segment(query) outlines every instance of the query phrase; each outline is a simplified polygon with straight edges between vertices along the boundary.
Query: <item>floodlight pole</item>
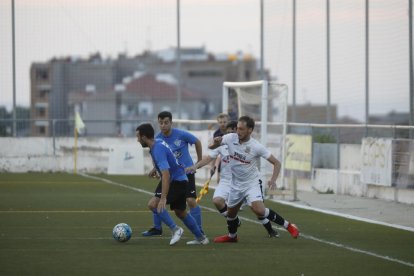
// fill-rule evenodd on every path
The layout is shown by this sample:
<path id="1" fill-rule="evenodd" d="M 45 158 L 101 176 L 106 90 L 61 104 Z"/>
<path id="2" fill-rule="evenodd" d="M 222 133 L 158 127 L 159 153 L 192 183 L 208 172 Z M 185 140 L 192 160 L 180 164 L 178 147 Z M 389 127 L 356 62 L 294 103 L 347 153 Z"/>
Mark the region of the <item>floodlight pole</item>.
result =
<path id="1" fill-rule="evenodd" d="M 16 122 L 17 118 L 16 109 L 16 75 L 15 54 L 15 9 L 14 0 L 11 1 L 12 7 L 12 71 L 13 69 L 12 75 L 13 95 L 13 136 L 16 137 L 17 135 L 17 129 Z"/>
<path id="2" fill-rule="evenodd" d="M 180 35 L 180 0 L 177 0 L 177 41 L 176 58 L 176 62 L 177 90 L 177 111 L 178 119 L 181 119 L 181 68 L 181 56 Z"/>
<path id="3" fill-rule="evenodd" d="M 413 68 L 413 39 L 412 41 L 413 28 L 412 19 L 413 13 L 412 0 L 409 0 L 409 60 L 410 74 L 409 78 L 410 82 L 410 100 L 409 104 L 410 112 L 410 117 L 409 122 L 411 126 L 414 125 L 414 97 Z M 410 139 L 414 138 L 412 135 L 413 131 L 411 129 L 410 131 L 409 135 Z"/>
<path id="4" fill-rule="evenodd" d="M 327 105 L 326 114 L 327 124 L 331 124 L 331 111 L 330 113 L 331 105 L 331 89 L 330 68 L 330 0 L 326 0 L 326 5 L 327 35 L 326 41 L 327 43 Z"/>
<path id="5" fill-rule="evenodd" d="M 260 66 L 261 78 L 262 80 L 266 80 L 266 77 L 264 71 L 264 5 L 263 0 L 261 0 L 260 3 Z"/>
<path id="6" fill-rule="evenodd" d="M 365 123 L 369 125 L 369 0 L 366 0 L 365 3 Z"/>
<path id="7" fill-rule="evenodd" d="M 293 3 L 292 12 L 292 116 L 291 120 L 292 122 L 296 122 L 296 0 L 293 0 L 292 3 Z"/>

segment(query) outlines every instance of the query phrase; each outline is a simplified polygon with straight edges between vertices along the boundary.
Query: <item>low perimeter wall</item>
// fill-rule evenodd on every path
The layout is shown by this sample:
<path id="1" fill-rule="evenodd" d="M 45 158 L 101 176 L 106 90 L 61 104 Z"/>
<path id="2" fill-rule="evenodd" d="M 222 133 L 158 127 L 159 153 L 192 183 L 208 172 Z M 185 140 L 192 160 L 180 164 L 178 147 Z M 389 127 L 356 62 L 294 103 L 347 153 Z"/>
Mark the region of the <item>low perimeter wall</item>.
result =
<path id="1" fill-rule="evenodd" d="M 341 165 L 340 170 L 332 169 L 312 169 L 311 179 L 298 179 L 296 188 L 300 191 L 313 191 L 321 193 L 329 193 L 342 194 L 361 197 L 375 198 L 409 204 L 414 204 L 414 189 L 397 189 L 393 187 L 384 187 L 360 182 L 360 173 L 359 168 L 360 158 L 358 145 L 341 145 Z M 0 138 L 0 172 L 70 172 L 74 172 L 75 158 L 74 150 L 75 146 L 74 138 L 16 138 Z M 130 174 L 144 174 L 152 168 L 152 163 L 147 149 L 143 149 L 137 142 L 135 138 L 96 138 L 80 137 L 77 142 L 77 159 L 76 163 L 77 171 L 89 173 Z M 207 178 L 208 173 L 207 169 L 196 174 L 201 181 Z M 198 135 L 204 145 L 207 145 L 206 138 Z M 191 154 L 195 157 L 194 147 L 191 147 Z"/>

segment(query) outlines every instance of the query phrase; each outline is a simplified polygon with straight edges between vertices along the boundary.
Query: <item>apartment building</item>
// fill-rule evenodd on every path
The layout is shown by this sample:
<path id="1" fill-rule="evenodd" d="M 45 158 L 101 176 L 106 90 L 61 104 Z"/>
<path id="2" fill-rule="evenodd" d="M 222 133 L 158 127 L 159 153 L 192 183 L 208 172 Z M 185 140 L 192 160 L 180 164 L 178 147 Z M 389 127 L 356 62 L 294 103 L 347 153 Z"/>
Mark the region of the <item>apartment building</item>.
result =
<path id="1" fill-rule="evenodd" d="M 176 50 L 172 48 L 156 52 L 145 52 L 132 58 L 121 54 L 116 59 L 102 58 L 99 53 L 92 55 L 88 58 L 54 58 L 47 62 L 41 63 L 33 63 L 31 67 L 31 118 L 36 120 L 32 123 L 31 130 L 33 136 L 67 135 L 72 132 L 72 117 L 74 105 L 69 105 L 68 95 L 72 92 L 81 92 L 96 93 L 92 97 L 88 97 L 90 106 L 92 99 L 102 93 L 109 93 L 106 97 L 115 101 L 117 89 L 139 74 L 147 73 L 153 76 L 170 75 L 177 81 L 182 90 L 191 91 L 192 95 L 200 101 L 205 108 L 201 108 L 197 114 L 185 111 L 190 107 L 182 106 L 183 114 L 191 114 L 191 118 L 212 119 L 221 110 L 222 90 L 222 82 L 227 81 L 244 81 L 259 80 L 259 74 L 255 59 L 248 55 L 239 54 L 235 55 L 217 54 L 208 53 L 205 48 L 182 48 L 180 53 L 181 61 L 181 71 L 177 75 Z M 168 98 L 166 105 L 171 107 L 172 111 L 177 111 L 177 98 Z M 123 118 L 118 114 L 114 113 L 110 119 Z M 106 110 L 106 106 L 102 105 L 95 108 Z"/>

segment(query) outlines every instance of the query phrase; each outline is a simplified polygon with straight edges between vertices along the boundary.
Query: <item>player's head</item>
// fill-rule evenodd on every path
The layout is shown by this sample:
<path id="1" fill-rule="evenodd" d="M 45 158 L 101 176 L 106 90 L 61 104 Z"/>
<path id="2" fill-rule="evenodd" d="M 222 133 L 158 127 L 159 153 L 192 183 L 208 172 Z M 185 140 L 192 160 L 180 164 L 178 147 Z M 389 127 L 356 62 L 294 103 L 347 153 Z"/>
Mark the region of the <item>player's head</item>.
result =
<path id="1" fill-rule="evenodd" d="M 163 111 L 158 114 L 158 122 L 160 130 L 164 135 L 169 135 L 172 127 L 172 116 L 171 112 L 167 111 Z"/>
<path id="2" fill-rule="evenodd" d="M 226 128 L 226 133 L 236 133 L 237 127 L 237 121 L 229 121 L 231 122 L 227 123 Z"/>
<path id="3" fill-rule="evenodd" d="M 250 136 L 254 129 L 255 123 L 253 119 L 248 116 L 243 116 L 238 119 L 237 128 L 237 133 L 240 141 L 248 141 L 250 138 Z"/>
<path id="4" fill-rule="evenodd" d="M 229 115 L 225 113 L 220 113 L 217 117 L 217 122 L 222 133 L 225 133 L 226 131 L 226 126 L 229 120 Z"/>
<path id="5" fill-rule="evenodd" d="M 147 123 L 146 123 L 139 125 L 136 129 L 136 134 L 137 140 L 142 146 L 143 147 L 147 147 L 149 146 L 148 141 L 154 139 L 154 129 L 151 124 Z"/>

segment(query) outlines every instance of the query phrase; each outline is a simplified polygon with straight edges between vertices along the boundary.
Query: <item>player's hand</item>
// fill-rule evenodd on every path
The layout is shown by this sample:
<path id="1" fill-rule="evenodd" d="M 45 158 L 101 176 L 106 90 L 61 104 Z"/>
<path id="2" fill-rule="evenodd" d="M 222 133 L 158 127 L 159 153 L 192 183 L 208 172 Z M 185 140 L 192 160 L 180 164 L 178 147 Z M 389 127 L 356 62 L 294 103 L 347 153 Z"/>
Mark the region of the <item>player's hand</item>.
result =
<path id="1" fill-rule="evenodd" d="M 217 136 L 219 137 L 215 137 L 213 141 L 214 145 L 221 145 L 222 139 L 223 139 L 222 136 Z"/>
<path id="2" fill-rule="evenodd" d="M 166 200 L 167 202 L 166 198 L 161 198 L 158 204 L 157 209 L 158 213 L 164 212 L 163 211 L 166 207 Z"/>
<path id="3" fill-rule="evenodd" d="M 196 171 L 197 170 L 195 165 L 185 168 L 186 175 L 187 174 L 194 174 Z"/>
<path id="4" fill-rule="evenodd" d="M 276 187 L 276 181 L 273 181 L 269 180 L 268 183 L 268 188 L 271 189 L 275 189 Z"/>
<path id="5" fill-rule="evenodd" d="M 213 143 L 209 145 L 208 148 L 210 149 L 214 149 L 220 146 L 222 141 L 222 137 L 220 136 L 216 137 L 215 137 L 212 142 Z"/>
<path id="6" fill-rule="evenodd" d="M 148 176 L 151 178 L 158 178 L 158 179 L 160 178 L 155 168 L 154 168 L 149 172 Z"/>

